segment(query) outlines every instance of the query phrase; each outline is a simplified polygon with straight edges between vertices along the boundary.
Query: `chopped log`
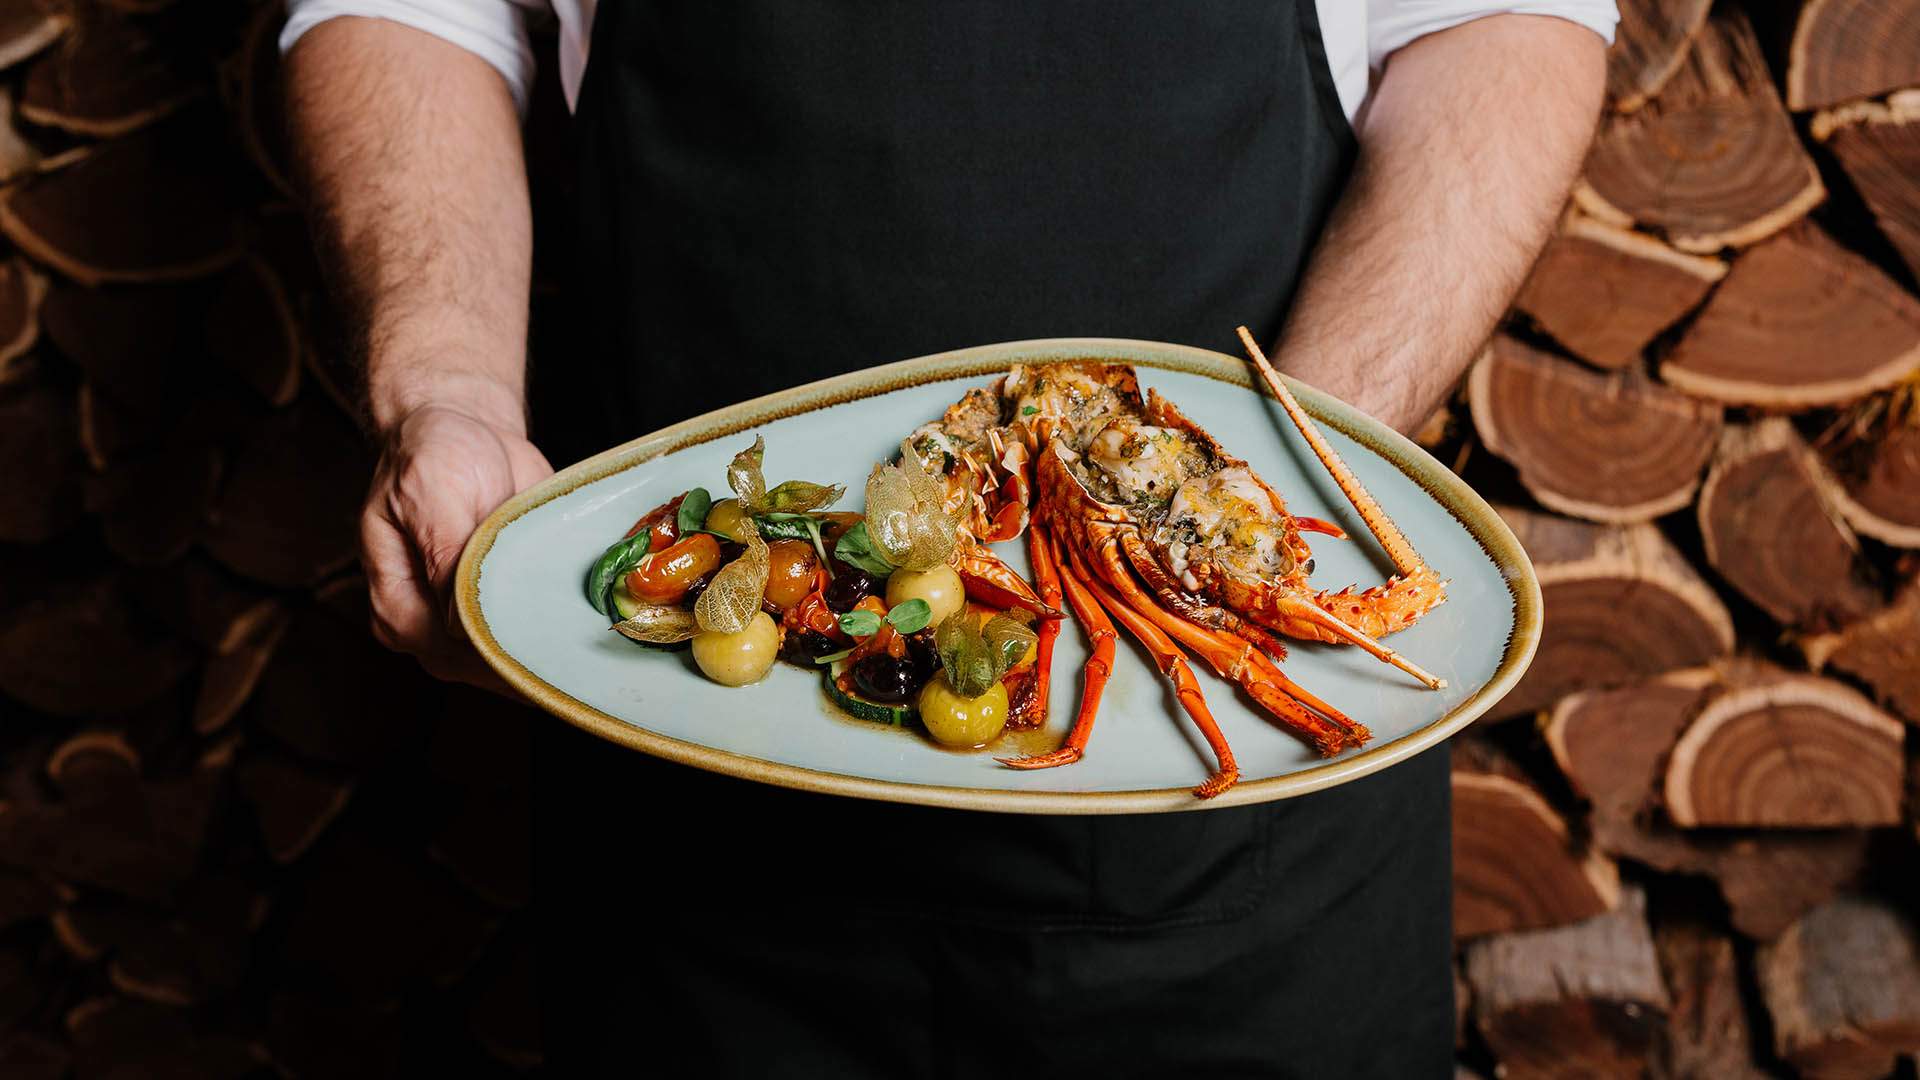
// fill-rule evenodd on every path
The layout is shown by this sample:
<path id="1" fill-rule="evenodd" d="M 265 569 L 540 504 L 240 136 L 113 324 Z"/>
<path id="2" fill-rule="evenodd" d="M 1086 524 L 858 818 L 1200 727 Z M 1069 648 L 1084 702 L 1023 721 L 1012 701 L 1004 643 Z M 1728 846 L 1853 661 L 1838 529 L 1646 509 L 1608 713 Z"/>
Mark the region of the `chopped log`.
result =
<path id="1" fill-rule="evenodd" d="M 73 1050 L 75 1075 L 80 1080 L 129 1076 L 193 1077 L 197 1080 L 237 1080 L 257 1073 L 265 1062 L 265 1054 L 249 1041 L 230 1033 L 204 1030 L 190 1011 L 109 994 L 87 1000 L 69 1010 L 64 1021 Z"/>
<path id="2" fill-rule="evenodd" d="M 406 1014 L 380 1010 L 369 1003 L 353 1000 L 339 993 L 303 989 L 283 981 L 270 1006 L 265 1048 L 280 1075 L 303 1077 L 393 1076 L 407 1073 L 400 1060 L 403 1042 L 412 1043 L 418 1038 L 408 1029 Z"/>
<path id="3" fill-rule="evenodd" d="M 1725 429 L 1696 508 L 1707 560 L 1728 583 L 1780 623 L 1791 626 L 1834 626 L 1862 617 L 1881 606 L 1879 591 L 1867 582 L 1870 569 L 1860 556 L 1857 539 L 1841 517 L 1832 495 L 1835 485 L 1788 420 L 1775 416 L 1750 425 L 1733 425 Z"/>
<path id="4" fill-rule="evenodd" d="M 110 393 L 124 403 L 160 402 L 166 410 L 177 410 L 184 399 L 193 395 L 201 379 L 196 365 L 204 346 L 200 329 L 211 301 L 208 289 L 198 282 L 137 287 L 94 289 L 67 285 L 53 288 L 41 306 L 46 338 L 85 373 L 90 383 Z"/>
<path id="5" fill-rule="evenodd" d="M 351 778 L 336 776 L 282 754 L 267 752 L 251 756 L 238 767 L 236 778 L 239 793 L 251 806 L 267 852 L 275 862 L 285 864 L 297 860 L 312 846 L 344 809 L 354 787 Z"/>
<path id="6" fill-rule="evenodd" d="M 40 1007 L 44 992 L 29 962 L 24 946 L 12 943 L 0 944 L 0 1032 L 11 1030 Z"/>
<path id="7" fill-rule="evenodd" d="M 72 23 L 71 15 L 60 8 L 34 0 L 0 0 L 0 70 L 12 67 L 49 46 L 68 30 Z"/>
<path id="8" fill-rule="evenodd" d="M 1880 900 L 1843 896 L 1809 913 L 1774 942 L 1758 949 L 1755 972 L 1772 1021 L 1776 1052 L 1804 1076 L 1828 1080 L 1865 1080 L 1889 1074 L 1899 1053 L 1920 1050 L 1920 953 L 1911 921 Z"/>
<path id="9" fill-rule="evenodd" d="M 23 606 L 0 630 L 0 692 L 42 712 L 63 716 L 96 716 L 128 711 L 156 698 L 182 680 L 192 665 L 193 653 L 183 642 L 133 617 L 121 595 L 126 586 L 109 579 L 102 579 Z"/>
<path id="10" fill-rule="evenodd" d="M 1881 425 L 1872 434 L 1826 450 L 1824 460 L 1839 483 L 1828 490 L 1843 518 L 1858 532 L 1895 547 L 1920 548 L 1920 406 L 1918 402 L 1904 406 L 1902 414 Z"/>
<path id="11" fill-rule="evenodd" d="M 1619 20 L 1607 62 L 1607 95 L 1614 111 L 1632 113 L 1653 98 L 1680 68 L 1694 39 L 1706 23 L 1710 0 L 1621 0 L 1618 6 Z"/>
<path id="12" fill-rule="evenodd" d="M 1789 51 L 1786 92 L 1788 106 L 1797 111 L 1826 107 L 1856 99 L 1877 96 L 1903 87 L 1920 85 L 1920 21 L 1914 20 L 1911 6 L 1898 0 L 1809 0 L 1801 9 Z"/>
<path id="13" fill-rule="evenodd" d="M 1920 724 L 1920 578 L 1904 587 L 1891 605 L 1838 631 L 1802 637 L 1799 643 L 1809 665 L 1816 670 L 1834 669 L 1860 680 L 1873 690 L 1877 701 L 1913 723 Z"/>
<path id="14" fill-rule="evenodd" d="M 1476 430 L 1489 451 L 1517 466 L 1522 483 L 1545 507 L 1577 517 L 1613 524 L 1641 523 L 1689 504 L 1721 429 L 1721 409 L 1658 385 L 1636 370 L 1602 376 L 1500 333 L 1482 355 L 1469 376 L 1468 395 Z"/>
<path id="15" fill-rule="evenodd" d="M 309 586 L 353 562 L 356 553 L 358 511 L 372 472 L 372 461 L 358 433 L 330 404 L 312 399 L 269 418 L 235 460 L 206 540 L 207 551 L 235 572 L 275 586 Z"/>
<path id="16" fill-rule="evenodd" d="M 1612 226 L 1578 213 L 1570 213 L 1541 255 L 1513 304 L 1576 356 L 1599 367 L 1613 369 L 1633 365 L 1651 340 L 1698 304 L 1727 272 L 1727 264 L 1719 259 L 1683 254 L 1644 234 Z"/>
<path id="17" fill-rule="evenodd" d="M 35 142 L 20 131 L 14 122 L 14 95 L 11 86 L 0 86 L 0 185 L 9 184 L 41 169 L 46 156 Z"/>
<path id="18" fill-rule="evenodd" d="M 1706 253 L 1753 244 L 1801 218 L 1826 196 L 1816 166 L 1801 145 L 1788 115 L 1782 108 L 1753 30 L 1738 9 L 1724 8 L 1710 18 L 1679 69 L 1655 99 L 1633 113 L 1606 117 L 1573 195 L 1578 206 L 1592 216 L 1624 228 L 1636 223 L 1663 231 L 1670 243 L 1683 251 Z"/>
<path id="19" fill-rule="evenodd" d="M 193 110 L 97 147 L 68 166 L 0 191 L 0 230 L 30 256 L 82 284 L 168 281 L 204 276 L 237 260 L 243 239 L 242 200 L 229 187 L 230 174 L 219 167 L 228 155 L 217 119 L 190 115 Z"/>
<path id="20" fill-rule="evenodd" d="M 1731 940 L 1722 933 L 1697 923 L 1679 922 L 1655 927 L 1655 947 L 1671 998 L 1666 1042 L 1660 1054 L 1667 1076 L 1679 1080 L 1764 1080 L 1769 1075 L 1757 1065 L 1753 1035 L 1741 998 L 1737 962 Z"/>
<path id="21" fill-rule="evenodd" d="M 44 381 L 0 390 L 0 477 L 0 542 L 41 543 L 60 535 L 78 520 L 82 505 L 81 471 L 84 466 L 79 448 L 73 395 Z"/>
<path id="22" fill-rule="evenodd" d="M 324 611 L 308 609 L 297 613 L 255 690 L 250 715 L 259 727 L 308 759 L 340 766 L 370 767 L 424 743 L 433 687 L 411 659 L 384 649 L 373 641 L 364 623 L 345 626 Z"/>
<path id="23" fill-rule="evenodd" d="M 1547 614 L 1542 639 L 1530 669 L 1515 689 L 1489 714 L 1495 718 L 1533 712 L 1576 690 L 1622 685 L 1675 668 L 1695 666 L 1732 651 L 1734 636 L 1731 617 L 1715 592 L 1653 525 L 1603 527 L 1503 505 L 1499 511 L 1529 553 L 1542 587 Z"/>
<path id="24" fill-rule="evenodd" d="M 1920 303 L 1870 263 L 1836 244 L 1811 224 L 1799 226 L 1743 254 L 1659 369 L 1663 380 L 1690 393 L 1728 403 L 1782 409 L 1843 404 L 1894 384 L 1920 370 Z"/>
<path id="25" fill-rule="evenodd" d="M 1860 880 L 1869 866 L 1869 834 L 1858 829 L 1826 832 L 1749 834 L 1730 839 L 1715 837 L 1702 845 L 1709 857 L 1705 870 L 1713 876 L 1729 908 L 1734 928 L 1754 941 L 1774 940 L 1795 920 Z"/>
<path id="26" fill-rule="evenodd" d="M 1575 843 L 1565 820 L 1516 770 L 1499 762 L 1492 770 L 1473 760 L 1474 748 L 1457 747 L 1452 775 L 1453 808 L 1454 930 L 1456 939 L 1572 923 L 1605 912 L 1619 903 L 1620 889 L 1617 867 L 1602 855 Z"/>
<path id="27" fill-rule="evenodd" d="M 58 884 L 37 875 L 0 867 L 0 932 L 18 924 L 47 917 L 60 908 L 65 899 Z"/>
<path id="28" fill-rule="evenodd" d="M 98 3 L 82 3 L 73 7 L 77 18 L 71 31 L 27 69 L 19 105 L 20 115 L 31 122 L 97 138 L 114 138 L 146 125 L 178 109 L 203 90 L 190 64 L 145 29 L 145 24 L 125 17 Z"/>
<path id="29" fill-rule="evenodd" d="M 12 1080 L 67 1080 L 71 1063 L 71 1052 L 62 1044 L 27 1031 L 16 1031 L 0 1038 L 0 1074 Z"/>
<path id="30" fill-rule="evenodd" d="M 155 620 L 217 655 L 231 654 L 271 632 L 273 625 L 284 617 L 284 605 L 276 597 L 242 581 L 202 556 L 191 556 L 158 572 L 143 576 L 143 587 L 136 599 L 141 615 Z"/>
<path id="31" fill-rule="evenodd" d="M 1475 1025 L 1500 1062 L 1500 1075 L 1518 1080 L 1526 1078 L 1635 1075 L 1662 1039 L 1669 1002 L 1646 918 L 1644 893 L 1629 887 L 1615 910 L 1567 927 L 1498 935 L 1468 944 L 1464 961 L 1472 990 Z"/>
<path id="32" fill-rule="evenodd" d="M 0 371 L 5 371 L 35 343 L 39 334 L 39 311 L 46 292 L 46 280 L 22 259 L 12 258 L 0 263 Z M 0 385 L 9 380 L 0 377 Z"/>
<path id="33" fill-rule="evenodd" d="M 1567 696 L 1553 707 L 1541 734 L 1575 791 L 1591 803 L 1590 826 L 1595 845 L 1610 854 L 1650 862 L 1662 869 L 1678 868 L 1673 846 L 1648 837 L 1666 759 L 1706 689 L 1719 681 L 1717 672 L 1703 667 L 1668 673 L 1640 683 L 1608 690 L 1584 691 Z"/>
<path id="34" fill-rule="evenodd" d="M 120 730 L 94 729 L 80 732 L 61 742 L 49 756 L 45 768 L 49 778 L 61 791 L 69 803 L 99 805 L 135 788 L 141 771 L 141 756 Z"/>
<path id="35" fill-rule="evenodd" d="M 1920 278 L 1920 184 L 1913 179 L 1920 174 L 1920 89 L 1897 92 L 1884 103 L 1859 103 L 1817 113 L 1812 122 L 1812 132 L 1835 156 L 1886 235 L 1916 278 Z"/>
<path id="36" fill-rule="evenodd" d="M 1698 713 L 1672 750 L 1665 773 L 1664 798 L 1670 819 L 1682 827 L 1824 828 L 1892 825 L 1900 822 L 1904 765 L 1902 724 L 1853 690 L 1828 678 L 1784 674 L 1761 685 L 1735 688 L 1714 698 Z"/>
<path id="37" fill-rule="evenodd" d="M 178 559 L 186 553 L 204 529 L 220 486 L 221 457 L 212 446 L 187 444 L 163 448 L 160 452 L 115 463 L 87 482 L 86 508 L 98 516 L 106 546 L 124 561 L 136 565 L 158 565 Z"/>
<path id="38" fill-rule="evenodd" d="M 289 199 L 298 199 L 287 162 L 289 158 L 278 37 L 285 23 L 285 11 L 280 6 L 268 5 L 257 10 L 247 27 L 240 52 L 230 61 L 225 80 L 231 111 L 239 120 L 239 128 L 246 150 L 258 170 L 276 190 Z"/>
<path id="39" fill-rule="evenodd" d="M 207 348 L 212 356 L 233 371 L 272 405 L 283 406 L 291 402 L 297 393 L 302 365 L 300 339 L 291 302 L 277 274 L 264 262 L 249 257 L 222 278 L 213 298 L 206 330 Z"/>
<path id="40" fill-rule="evenodd" d="M 202 672 L 202 678 L 193 707 L 192 724 L 197 734 L 208 735 L 223 729 L 247 702 L 284 634 L 287 623 L 284 613 L 276 612 L 276 616 L 256 633 L 234 648 L 211 657 Z"/>
<path id="41" fill-rule="evenodd" d="M 98 389 L 90 383 L 83 383 L 77 392 L 78 437 L 88 463 L 97 471 L 103 471 L 115 461 L 163 438 L 169 433 L 170 424 L 166 417 L 147 410 L 128 407 L 112 394 Z"/>

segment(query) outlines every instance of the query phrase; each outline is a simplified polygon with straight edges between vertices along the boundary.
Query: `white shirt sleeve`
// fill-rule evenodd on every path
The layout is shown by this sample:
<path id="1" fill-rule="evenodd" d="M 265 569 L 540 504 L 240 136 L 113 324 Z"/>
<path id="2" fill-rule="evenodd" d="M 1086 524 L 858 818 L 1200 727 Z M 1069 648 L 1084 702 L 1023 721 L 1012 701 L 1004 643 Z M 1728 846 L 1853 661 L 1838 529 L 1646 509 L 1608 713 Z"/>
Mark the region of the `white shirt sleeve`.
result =
<path id="1" fill-rule="evenodd" d="M 525 25 L 527 13 L 547 10 L 547 0 L 287 0 L 288 18 L 278 43 L 283 53 L 310 29 L 329 19 L 345 16 L 379 17 L 422 30 L 470 52 L 495 67 L 506 80 L 518 107 L 524 112 L 537 65 Z"/>
<path id="2" fill-rule="evenodd" d="M 1392 52 L 1420 37 L 1487 16 L 1501 14 L 1526 14 L 1555 16 L 1588 28 L 1611 45 L 1618 16 L 1614 0 L 1542 0 L 1498 3 L 1485 0 L 1366 0 L 1368 15 L 1367 52 L 1369 68 L 1379 70 Z"/>

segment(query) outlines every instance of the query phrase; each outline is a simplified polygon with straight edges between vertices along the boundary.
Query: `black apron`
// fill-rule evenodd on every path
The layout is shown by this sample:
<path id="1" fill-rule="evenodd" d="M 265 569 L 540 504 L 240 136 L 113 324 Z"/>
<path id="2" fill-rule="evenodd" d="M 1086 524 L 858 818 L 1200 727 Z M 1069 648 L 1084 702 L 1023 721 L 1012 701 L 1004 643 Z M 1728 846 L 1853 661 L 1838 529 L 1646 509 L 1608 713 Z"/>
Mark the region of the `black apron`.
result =
<path id="1" fill-rule="evenodd" d="M 1330 82 L 1312 0 L 1167 2 L 602 0 L 578 111 L 581 299 L 592 347 L 535 377 L 573 383 L 572 403 L 604 408 L 596 418 L 537 416 L 548 444 L 593 450 L 709 409 L 852 369 L 968 345 L 1033 337 L 1092 335 L 1157 339 L 1234 350 L 1232 328 L 1243 321 L 1271 340 L 1350 163 L 1353 141 Z M 554 721 L 541 727 L 537 863 L 546 1045 L 557 1074 L 876 1077 L 1067 1076 L 1446 1076 L 1451 1068 L 1449 816 L 1446 755 L 1432 752 L 1366 780 L 1295 801 L 1204 813 L 1084 818 L 977 814 L 803 794 L 717 777 L 624 751 Z"/>

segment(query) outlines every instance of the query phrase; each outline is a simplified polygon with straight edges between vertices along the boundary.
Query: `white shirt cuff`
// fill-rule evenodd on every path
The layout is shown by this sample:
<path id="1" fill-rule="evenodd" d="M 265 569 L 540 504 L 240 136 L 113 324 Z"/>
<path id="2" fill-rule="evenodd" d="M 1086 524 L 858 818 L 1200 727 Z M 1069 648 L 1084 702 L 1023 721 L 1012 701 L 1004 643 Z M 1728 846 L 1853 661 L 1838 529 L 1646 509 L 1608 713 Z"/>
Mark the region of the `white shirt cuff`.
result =
<path id="1" fill-rule="evenodd" d="M 346 16 L 381 18 L 424 31 L 472 53 L 495 68 L 506 81 L 519 110 L 524 114 L 537 64 L 526 30 L 523 8 L 512 0 L 287 0 L 288 19 L 278 42 L 283 54 L 308 31 L 326 20 Z"/>
<path id="2" fill-rule="evenodd" d="M 1543 0 L 1531 3 L 1491 3 L 1468 0 L 1369 0 L 1368 65 L 1378 71 L 1392 52 L 1421 37 L 1484 17 L 1503 14 L 1526 14 L 1558 17 L 1590 29 L 1610 45 L 1618 19 L 1617 9 L 1613 0 Z"/>

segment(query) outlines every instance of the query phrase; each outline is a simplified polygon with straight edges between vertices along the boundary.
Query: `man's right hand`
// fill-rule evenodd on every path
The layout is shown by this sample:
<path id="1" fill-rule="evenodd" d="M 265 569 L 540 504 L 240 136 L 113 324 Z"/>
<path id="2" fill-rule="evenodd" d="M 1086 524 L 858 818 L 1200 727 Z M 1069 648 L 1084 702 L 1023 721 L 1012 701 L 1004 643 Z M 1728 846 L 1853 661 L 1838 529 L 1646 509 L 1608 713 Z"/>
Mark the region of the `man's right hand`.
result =
<path id="1" fill-rule="evenodd" d="M 373 633 L 387 647 L 414 655 L 432 675 L 503 691 L 505 685 L 479 658 L 460 627 L 452 600 L 453 577 L 464 545 L 478 524 L 502 502 L 551 474 L 554 469 L 526 437 L 525 424 L 516 408 L 489 407 L 470 401 L 441 398 L 382 419 L 383 451 L 360 521 L 361 554 L 371 593 Z"/>

